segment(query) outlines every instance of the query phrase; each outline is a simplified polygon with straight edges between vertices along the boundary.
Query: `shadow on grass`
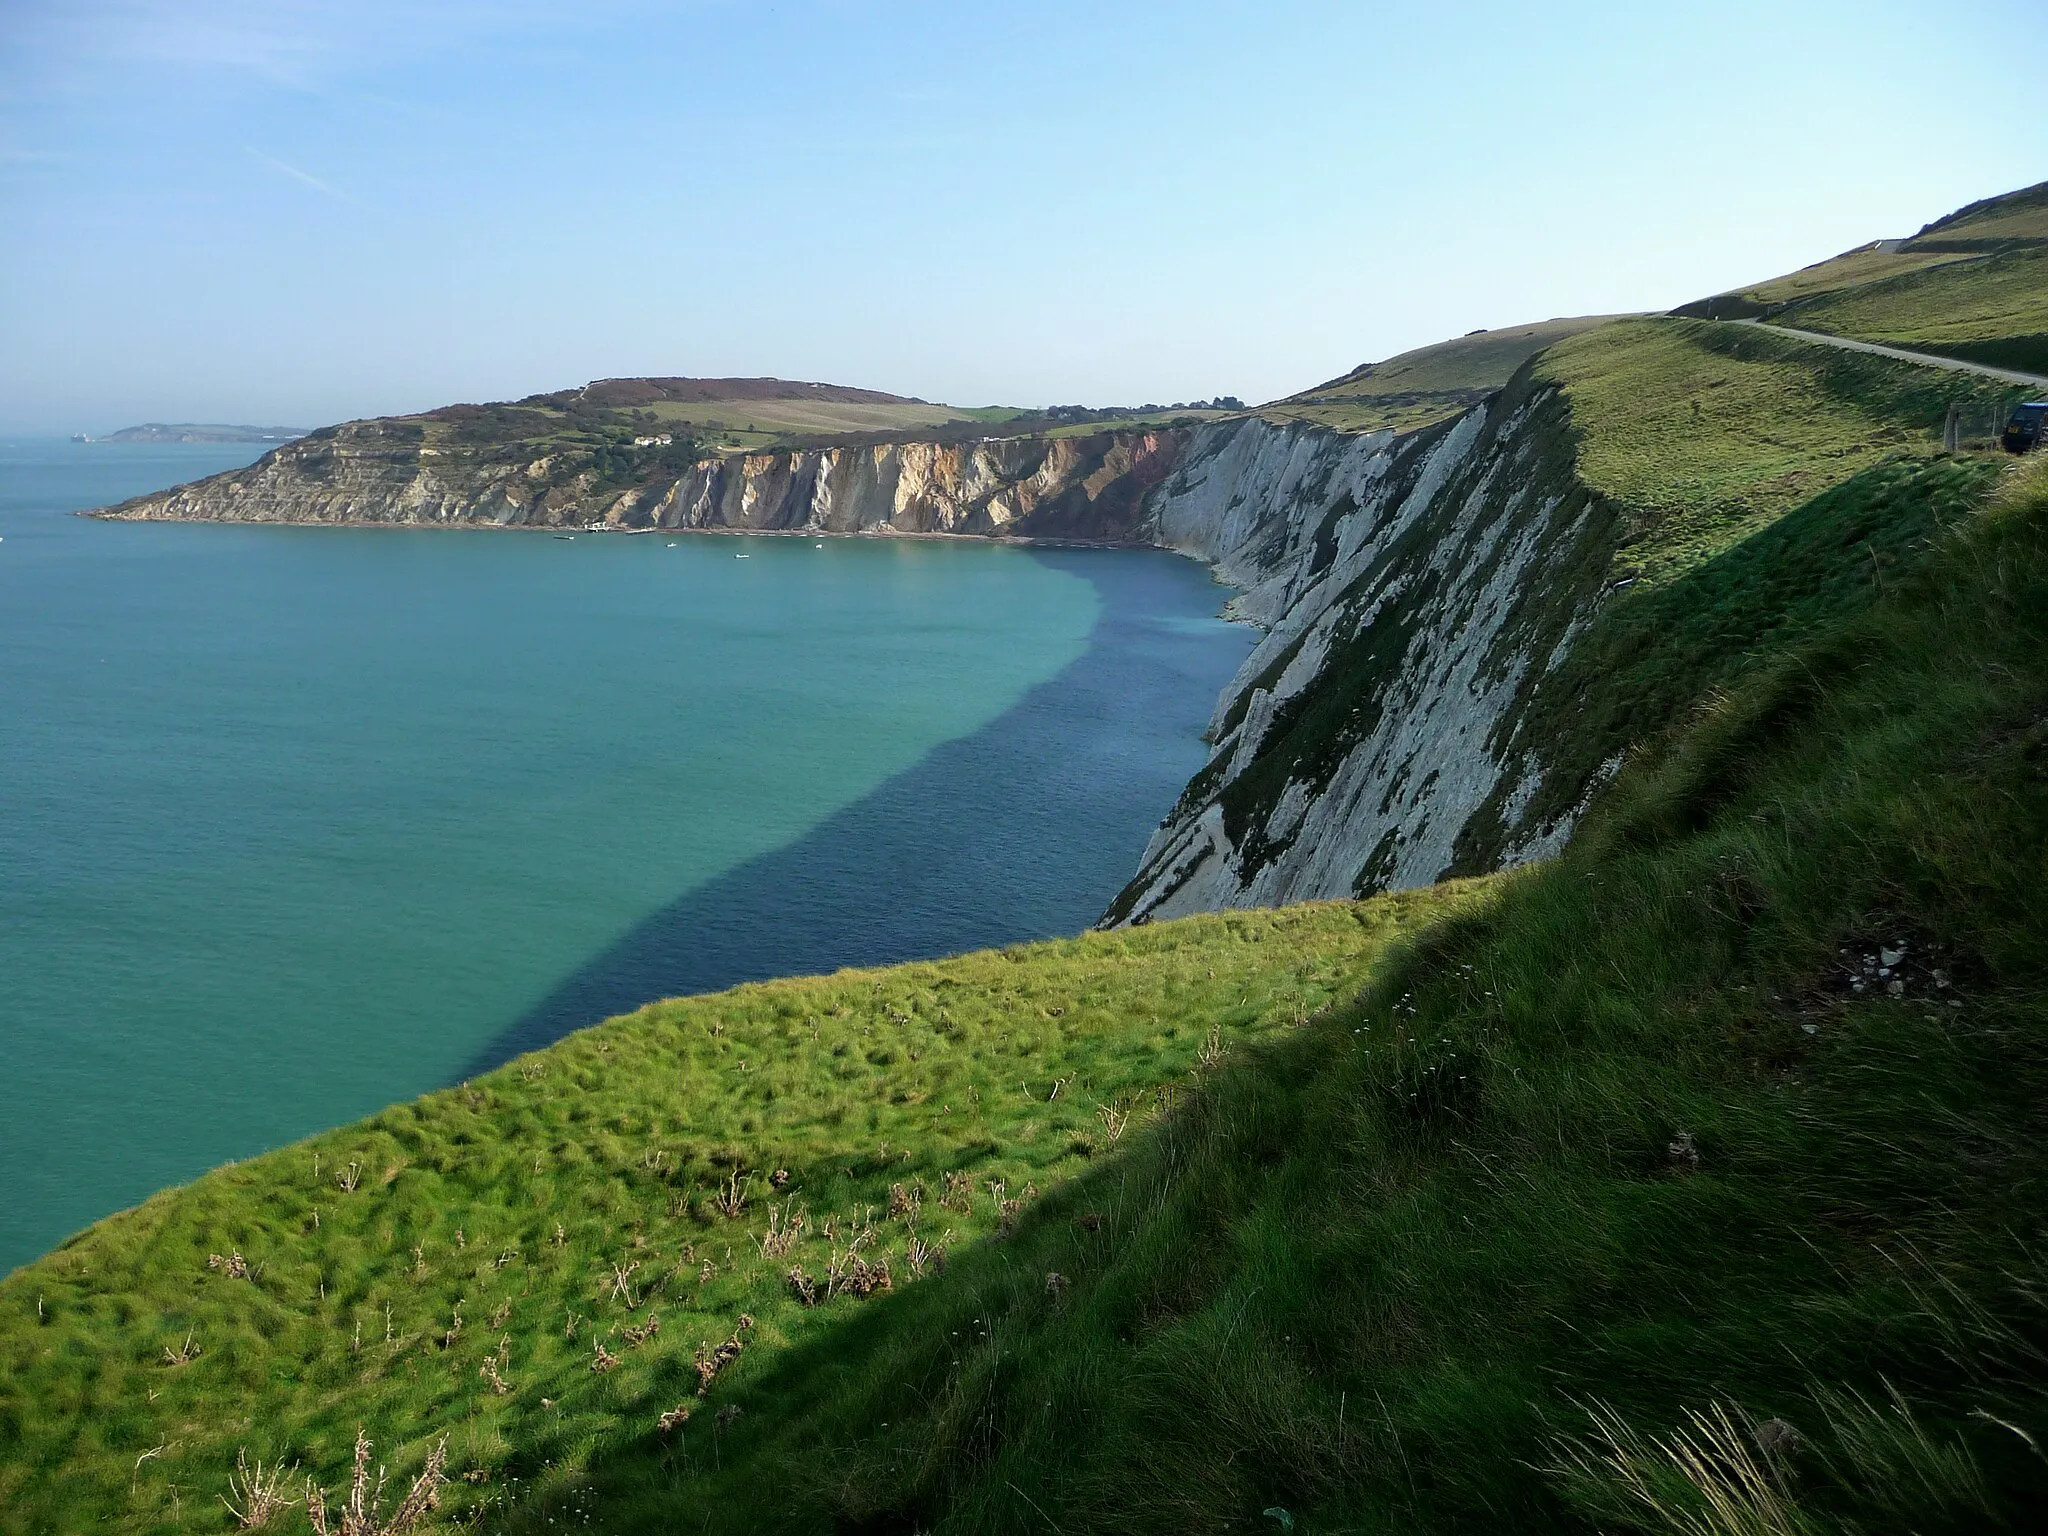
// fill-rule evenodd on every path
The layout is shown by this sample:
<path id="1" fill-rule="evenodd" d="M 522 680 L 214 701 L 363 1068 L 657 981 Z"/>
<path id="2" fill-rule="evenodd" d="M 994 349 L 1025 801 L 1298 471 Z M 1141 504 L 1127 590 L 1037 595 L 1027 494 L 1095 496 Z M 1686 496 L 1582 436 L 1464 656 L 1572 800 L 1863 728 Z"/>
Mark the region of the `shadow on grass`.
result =
<path id="1" fill-rule="evenodd" d="M 1079 931 L 1089 926 L 1136 869 L 1146 839 L 1205 756 L 1196 739 L 1218 694 L 1254 642 L 1250 631 L 1189 618 L 1216 604 L 1218 593 L 1201 568 L 1170 554 L 1036 549 L 1034 559 L 1094 583 L 1102 605 L 1085 653 L 980 730 L 949 742 L 792 843 L 755 858 L 677 898 L 575 972 L 471 1059 L 463 1076 L 475 1075 L 590 1024 L 660 998 L 719 990 L 742 982 L 918 959 Z"/>

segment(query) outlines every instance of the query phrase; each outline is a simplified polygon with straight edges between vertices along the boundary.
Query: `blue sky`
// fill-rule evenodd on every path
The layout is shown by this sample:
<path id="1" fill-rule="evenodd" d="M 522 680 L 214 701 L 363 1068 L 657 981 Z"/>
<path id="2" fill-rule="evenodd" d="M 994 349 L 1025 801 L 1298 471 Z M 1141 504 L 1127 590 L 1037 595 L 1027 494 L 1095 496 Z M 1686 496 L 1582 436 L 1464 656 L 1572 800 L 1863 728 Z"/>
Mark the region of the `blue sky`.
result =
<path id="1" fill-rule="evenodd" d="M 316 423 L 641 373 L 766 374 L 852 383 L 963 404 L 1164 401 L 1224 392 L 1267 399 L 1427 340 L 1549 315 L 1666 306 L 1919 225 L 1965 201 L 2048 177 L 2039 126 L 2048 95 L 2041 0 L 1738 4 L 948 4 L 851 0 L 381 3 L 0 0 L 0 431 L 103 430 L 142 419 Z"/>

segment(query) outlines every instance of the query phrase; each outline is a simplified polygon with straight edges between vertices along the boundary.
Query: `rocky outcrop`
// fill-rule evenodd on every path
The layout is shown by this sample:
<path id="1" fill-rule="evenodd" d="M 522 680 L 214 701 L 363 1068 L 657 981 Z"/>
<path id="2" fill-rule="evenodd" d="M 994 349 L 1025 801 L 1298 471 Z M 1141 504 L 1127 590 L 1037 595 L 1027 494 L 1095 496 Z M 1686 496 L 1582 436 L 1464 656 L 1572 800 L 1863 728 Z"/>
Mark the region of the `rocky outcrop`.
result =
<path id="1" fill-rule="evenodd" d="M 419 421 L 407 419 L 350 423 L 276 450 L 251 467 L 121 504 L 101 514 L 120 518 L 346 524 L 454 525 L 1015 536 L 1121 543 L 1140 537 L 1143 497 L 1173 468 L 1183 437 L 1174 431 L 1130 431 L 957 443 L 889 442 L 707 457 L 625 486 L 608 484 L 599 469 L 572 452 L 520 453 L 498 445 L 473 448 L 433 441 Z"/>
<path id="2" fill-rule="evenodd" d="M 1139 872 L 1104 917 L 1112 925 L 1205 910 L 1367 894 L 1539 856 L 1561 845 L 1576 812 L 1535 825 L 1523 819 L 1544 770 L 1540 748 L 1514 731 L 1521 709 L 1599 605 L 1614 537 L 1612 514 L 1574 477 L 1567 407 L 1556 391 L 1519 382 L 1453 422 L 1409 437 L 1340 434 L 1248 420 L 1200 430 L 1148 503 L 1150 533 L 1160 543 L 1212 561 L 1242 591 L 1232 610 L 1269 628 L 1219 702 L 1211 724 L 1212 758 L 1150 841 Z M 1582 806 L 1591 784 L 1574 787 L 1569 802 Z"/>

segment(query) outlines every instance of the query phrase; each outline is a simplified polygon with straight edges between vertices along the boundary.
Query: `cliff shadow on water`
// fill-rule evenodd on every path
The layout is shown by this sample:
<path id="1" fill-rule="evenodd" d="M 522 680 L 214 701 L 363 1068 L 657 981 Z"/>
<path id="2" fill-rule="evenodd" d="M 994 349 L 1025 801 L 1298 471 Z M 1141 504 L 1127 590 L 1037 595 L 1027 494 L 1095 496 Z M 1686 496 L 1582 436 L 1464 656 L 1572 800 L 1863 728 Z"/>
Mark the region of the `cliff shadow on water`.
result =
<path id="1" fill-rule="evenodd" d="M 1084 653 L 982 728 L 948 742 L 794 841 L 747 861 L 674 899 L 571 974 L 471 1059 L 463 1075 L 475 1075 L 589 1025 L 664 997 L 714 991 L 749 981 L 919 959 L 1081 931 L 1093 923 L 1136 867 L 1150 833 L 1207 755 L 1199 739 L 1215 699 L 1257 638 L 1243 627 L 1188 619 L 1187 587 L 1209 579 L 1193 562 L 1155 552 L 1035 549 L 1032 558 L 1096 585 L 1101 608 Z M 1018 882 L 1015 870 L 1057 865 L 1053 878 Z"/>

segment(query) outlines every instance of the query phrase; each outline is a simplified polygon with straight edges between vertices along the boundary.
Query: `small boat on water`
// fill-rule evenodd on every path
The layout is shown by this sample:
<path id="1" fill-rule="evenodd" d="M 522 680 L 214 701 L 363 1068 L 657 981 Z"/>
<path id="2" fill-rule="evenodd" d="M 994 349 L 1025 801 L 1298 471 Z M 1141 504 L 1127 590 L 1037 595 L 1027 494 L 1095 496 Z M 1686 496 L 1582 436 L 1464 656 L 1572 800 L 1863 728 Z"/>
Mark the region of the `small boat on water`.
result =
<path id="1" fill-rule="evenodd" d="M 750 555 L 746 553 L 737 553 L 733 558 L 742 560 L 750 558 Z"/>
<path id="2" fill-rule="evenodd" d="M 558 534 L 553 536 L 556 539 L 564 541 L 574 541 L 575 535 Z"/>

